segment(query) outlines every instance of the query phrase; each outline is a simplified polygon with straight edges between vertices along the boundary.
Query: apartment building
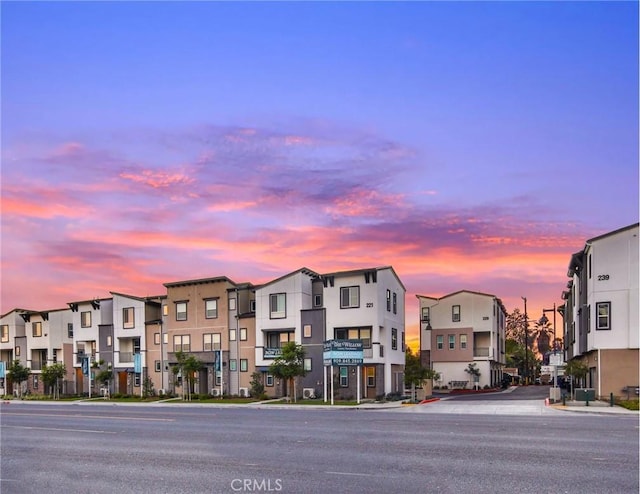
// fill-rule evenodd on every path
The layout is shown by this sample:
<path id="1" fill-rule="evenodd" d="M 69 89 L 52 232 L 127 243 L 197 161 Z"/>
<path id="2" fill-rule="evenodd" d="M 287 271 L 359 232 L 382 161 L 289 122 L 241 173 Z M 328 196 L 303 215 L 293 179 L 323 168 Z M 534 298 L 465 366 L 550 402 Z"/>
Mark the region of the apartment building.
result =
<path id="1" fill-rule="evenodd" d="M 438 298 L 418 295 L 420 315 L 420 351 L 422 364 L 431 368 L 440 374 L 440 380 L 435 384 L 452 388 L 463 388 L 495 386 L 501 382 L 503 369 L 505 364 L 505 326 L 507 312 L 501 300 L 494 295 L 466 290 L 462 290 Z M 467 372 L 469 365 L 474 363 L 480 374 L 477 380 Z"/>
<path id="2" fill-rule="evenodd" d="M 97 299 L 93 299 L 73 302 L 68 302 L 72 315 L 72 320 L 70 330 L 73 334 L 73 348 L 76 390 L 77 394 L 89 394 L 93 396 L 100 392 L 100 388 L 95 382 L 93 365 L 102 362 L 104 367 L 113 368 L 113 339 L 114 335 L 113 316 L 113 298 L 107 298 Z M 83 370 L 83 363 L 85 359 L 91 369 L 85 374 Z"/>
<path id="3" fill-rule="evenodd" d="M 13 385 L 7 370 L 14 360 L 19 360 L 23 366 L 27 365 L 26 359 L 27 355 L 26 346 L 26 324 L 24 319 L 21 314 L 28 311 L 16 308 L 8 312 L 0 317 L 0 360 L 4 372 L 0 372 L 0 396 L 7 394 L 9 395 L 13 394 Z"/>
<path id="4" fill-rule="evenodd" d="M 569 279 L 566 290 L 561 295 L 565 302 L 560 311 L 563 315 L 565 361 L 578 360 L 586 364 L 589 370 L 585 380 L 580 385 L 595 389 L 596 396 L 607 399 L 612 392 L 616 396 L 626 396 L 626 387 L 638 387 L 639 349 L 639 294 L 638 290 L 639 254 L 638 236 L 639 224 L 631 225 L 587 240 L 583 249 L 571 256 L 567 275 Z"/>
<path id="5" fill-rule="evenodd" d="M 229 356 L 228 389 L 229 394 L 245 397 L 250 395 L 252 375 L 256 368 L 255 359 L 256 334 L 255 327 L 255 286 L 250 283 L 241 283 L 227 290 L 229 316 L 228 314 L 229 327 L 228 331 L 229 337 Z"/>
<path id="6" fill-rule="evenodd" d="M 166 306 L 167 310 L 166 322 L 168 337 L 168 347 L 167 357 L 170 368 L 176 365 L 178 352 L 188 353 L 203 362 L 204 366 L 197 376 L 192 392 L 204 394 L 230 394 L 230 329 L 236 328 L 236 321 L 230 322 L 230 290 L 234 292 L 237 285 L 226 276 L 192 280 L 178 281 L 164 284 L 167 290 Z M 170 374 L 170 391 L 182 388 L 182 376 Z M 241 372 L 249 372 L 248 360 L 243 359 L 238 362 Z M 237 308 L 237 302 L 234 296 L 234 311 L 234 315 Z"/>
<path id="7" fill-rule="evenodd" d="M 406 289 L 391 266 L 335 272 L 322 275 L 322 299 L 326 314 L 326 340 L 360 339 L 363 343 L 363 363 L 362 367 L 338 366 L 332 379 L 339 385 L 333 389 L 339 398 L 357 398 L 357 382 L 361 383 L 360 398 L 372 399 L 384 394 L 404 392 L 405 336 L 405 299 Z M 361 373 L 359 380 L 357 372 Z"/>
<path id="8" fill-rule="evenodd" d="M 165 295 L 147 298 L 146 301 L 155 302 L 157 306 L 153 313 L 146 316 L 145 323 L 145 361 L 146 375 L 150 380 L 153 387 L 153 391 L 157 394 L 164 395 L 168 393 L 171 376 L 168 361 L 168 354 L 169 342 L 167 324 L 168 308 Z"/>

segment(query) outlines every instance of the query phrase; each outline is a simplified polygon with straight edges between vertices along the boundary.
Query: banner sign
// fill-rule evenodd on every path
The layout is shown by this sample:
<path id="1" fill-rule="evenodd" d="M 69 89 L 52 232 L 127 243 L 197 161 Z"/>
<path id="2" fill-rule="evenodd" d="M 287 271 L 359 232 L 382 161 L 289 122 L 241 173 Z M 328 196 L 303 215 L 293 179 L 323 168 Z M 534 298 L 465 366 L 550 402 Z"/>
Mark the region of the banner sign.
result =
<path id="1" fill-rule="evenodd" d="M 82 374 L 85 376 L 89 376 L 89 359 L 88 357 L 84 357 L 83 359 L 82 357 Z"/>
<path id="2" fill-rule="evenodd" d="M 134 373 L 140 373 L 142 372 L 141 355 L 140 353 L 135 353 L 134 356 Z"/>
<path id="3" fill-rule="evenodd" d="M 6 370 L 5 366 L 5 362 L 1 361 L 0 362 L 0 378 L 5 378 Z"/>
<path id="4" fill-rule="evenodd" d="M 323 365 L 354 366 L 363 365 L 363 344 L 362 340 L 329 340 L 324 342 L 323 347 Z"/>

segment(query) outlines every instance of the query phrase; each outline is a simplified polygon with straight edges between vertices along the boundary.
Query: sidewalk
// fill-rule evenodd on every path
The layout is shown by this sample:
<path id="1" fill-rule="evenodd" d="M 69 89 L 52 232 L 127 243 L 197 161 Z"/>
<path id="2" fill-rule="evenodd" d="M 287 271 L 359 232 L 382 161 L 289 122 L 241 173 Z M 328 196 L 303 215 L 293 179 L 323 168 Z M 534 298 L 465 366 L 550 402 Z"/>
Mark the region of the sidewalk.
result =
<path id="1" fill-rule="evenodd" d="M 611 407 L 609 402 L 599 401 L 590 401 L 587 407 L 586 402 L 578 401 L 566 401 L 564 406 L 560 401 L 559 403 L 549 404 L 550 407 L 557 410 L 580 413 L 614 414 L 625 415 L 633 415 L 640 416 L 639 412 L 631 410 L 615 405 Z"/>

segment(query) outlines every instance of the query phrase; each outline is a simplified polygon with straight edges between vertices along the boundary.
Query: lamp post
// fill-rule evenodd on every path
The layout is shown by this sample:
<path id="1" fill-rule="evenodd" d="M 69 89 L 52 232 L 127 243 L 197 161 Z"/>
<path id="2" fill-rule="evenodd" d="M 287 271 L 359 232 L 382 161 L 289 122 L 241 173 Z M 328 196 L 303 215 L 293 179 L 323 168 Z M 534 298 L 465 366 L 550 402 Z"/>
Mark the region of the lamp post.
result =
<path id="1" fill-rule="evenodd" d="M 528 363 L 528 326 L 527 303 L 527 297 L 521 297 L 524 302 L 524 317 L 525 319 L 524 324 L 525 346 L 525 365 L 524 374 L 525 384 L 528 384 L 528 376 L 529 372 Z"/>
<path id="2" fill-rule="evenodd" d="M 556 304 L 554 303 L 552 309 L 544 309 L 543 307 L 543 312 L 542 316 L 539 321 L 539 325 L 544 325 L 549 321 L 545 314 L 548 312 L 553 312 L 553 349 L 555 354 L 556 348 L 556 310 Z"/>

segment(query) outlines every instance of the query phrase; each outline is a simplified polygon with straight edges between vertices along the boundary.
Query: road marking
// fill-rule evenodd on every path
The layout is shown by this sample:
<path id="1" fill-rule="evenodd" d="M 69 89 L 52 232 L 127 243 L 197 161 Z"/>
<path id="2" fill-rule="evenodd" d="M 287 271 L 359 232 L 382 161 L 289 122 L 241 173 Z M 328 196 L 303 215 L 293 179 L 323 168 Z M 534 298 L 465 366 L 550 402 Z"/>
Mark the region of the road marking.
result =
<path id="1" fill-rule="evenodd" d="M 170 422 L 175 422 L 175 419 L 162 418 L 142 417 L 131 417 L 109 416 L 97 416 L 77 414 L 45 414 L 33 413 L 11 412 L 3 412 L 2 415 L 5 416 L 16 415 L 20 415 L 38 417 L 62 417 L 85 418 L 105 419 L 122 420 L 140 420 L 147 421 Z"/>
<path id="2" fill-rule="evenodd" d="M 327 471 L 324 473 L 338 475 L 359 476 L 371 476 L 371 474 L 363 473 L 345 472 Z"/>
<path id="3" fill-rule="evenodd" d="M 56 428 L 39 427 L 29 426 L 14 426 L 2 425 L 1 428 L 12 428 L 16 429 L 37 430 L 54 431 L 73 432 L 81 432 L 101 434 L 117 434 L 117 432 L 113 431 L 96 430 L 78 429 Z"/>

